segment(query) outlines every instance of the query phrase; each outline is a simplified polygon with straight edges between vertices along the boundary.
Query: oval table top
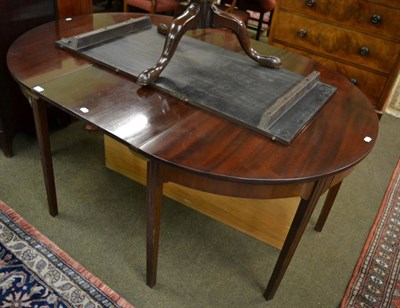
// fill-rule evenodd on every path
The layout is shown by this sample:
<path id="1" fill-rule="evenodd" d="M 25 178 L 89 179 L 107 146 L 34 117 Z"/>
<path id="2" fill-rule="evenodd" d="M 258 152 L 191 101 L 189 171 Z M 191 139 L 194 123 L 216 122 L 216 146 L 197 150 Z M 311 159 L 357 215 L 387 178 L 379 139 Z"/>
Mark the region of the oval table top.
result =
<path id="1" fill-rule="evenodd" d="M 182 101 L 150 86 L 140 87 L 129 77 L 100 66 L 68 51 L 56 47 L 55 41 L 140 16 L 136 13 L 103 13 L 76 17 L 69 20 L 62 20 L 48 23 L 33 29 L 17 39 L 9 49 L 7 61 L 12 75 L 24 88 L 34 92 L 47 101 L 76 116 L 89 121 L 114 138 L 147 157 L 203 175 L 229 181 L 259 184 L 284 184 L 306 182 L 337 174 L 357 164 L 371 151 L 378 135 L 378 117 L 366 96 L 355 86 L 338 74 L 313 61 L 263 43 L 252 41 L 253 46 L 259 53 L 280 56 L 284 68 L 306 76 L 315 70 L 320 72 L 322 82 L 335 86 L 338 90 L 313 119 L 289 145 L 280 144 L 250 129 Z M 241 48 L 235 36 L 227 30 L 200 29 L 186 33 L 191 36 L 234 51 L 241 52 Z M 170 17 L 153 15 L 152 23 L 168 22 Z M 44 92 L 37 93 L 32 90 L 39 85 Z M 233 74 L 227 78 L 246 78 Z M 367 142 L 366 137 L 372 141 Z"/>

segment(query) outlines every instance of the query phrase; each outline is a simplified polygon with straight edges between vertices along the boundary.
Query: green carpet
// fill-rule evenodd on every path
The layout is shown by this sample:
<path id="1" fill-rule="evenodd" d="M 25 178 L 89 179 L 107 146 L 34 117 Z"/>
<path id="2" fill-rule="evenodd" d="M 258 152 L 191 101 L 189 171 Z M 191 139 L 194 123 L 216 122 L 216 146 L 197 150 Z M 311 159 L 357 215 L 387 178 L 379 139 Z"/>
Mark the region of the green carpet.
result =
<path id="1" fill-rule="evenodd" d="M 313 230 L 322 201 L 316 210 L 274 299 L 266 304 L 262 295 L 278 255 L 277 250 L 170 200 L 164 203 L 161 230 L 158 282 L 153 290 L 145 285 L 145 191 L 143 187 L 105 168 L 102 135 L 98 132 L 88 132 L 83 129 L 84 124 L 79 122 L 52 133 L 51 138 L 60 214 L 56 218 L 49 217 L 37 144 L 34 137 L 22 134 L 17 135 L 14 144 L 15 157 L 9 159 L 0 154 L 0 199 L 8 204 L 57 245 L 123 297 L 137 307 L 332 307 L 337 307 L 341 300 L 400 154 L 400 139 L 398 135 L 400 120 L 386 113 L 382 118 L 379 139 L 373 151 L 343 184 L 322 234 Z"/>

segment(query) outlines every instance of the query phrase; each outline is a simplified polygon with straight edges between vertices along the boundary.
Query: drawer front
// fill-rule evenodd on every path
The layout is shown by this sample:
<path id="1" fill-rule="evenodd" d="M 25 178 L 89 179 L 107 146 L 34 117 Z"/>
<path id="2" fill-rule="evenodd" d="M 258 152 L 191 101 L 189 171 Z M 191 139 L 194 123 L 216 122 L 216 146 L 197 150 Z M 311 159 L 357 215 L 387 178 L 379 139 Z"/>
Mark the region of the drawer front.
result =
<path id="1" fill-rule="evenodd" d="M 339 23 L 353 29 L 362 30 L 369 33 L 398 40 L 400 39 L 400 9 L 396 9 L 375 3 L 363 0 L 281 0 L 280 8 L 295 11 L 300 14 L 304 14 L 313 18 L 317 18 L 334 23 Z M 395 0 L 390 1 L 396 2 Z"/>
<path id="2" fill-rule="evenodd" d="M 334 69 L 353 83 L 367 96 L 375 108 L 380 109 L 380 104 L 381 96 L 384 90 L 388 78 L 366 71 L 357 68 L 352 66 L 337 62 L 332 61 L 332 63 L 327 66 Z"/>
<path id="3" fill-rule="evenodd" d="M 299 50 L 298 49 L 277 43 L 274 43 L 274 46 L 279 47 L 312 59 L 335 71 L 339 72 L 343 76 L 353 83 L 368 97 L 372 104 L 376 109 L 380 110 L 381 106 L 381 95 L 383 91 L 388 80 L 386 77 L 348 65 L 328 59 L 324 57 L 312 54 Z"/>
<path id="4" fill-rule="evenodd" d="M 320 53 L 326 56 L 336 58 L 337 60 L 352 63 L 356 63 L 361 66 L 385 73 L 390 73 L 395 65 L 400 49 L 400 43 L 396 43 L 392 41 L 387 41 L 376 37 L 324 23 L 297 15 L 284 11 L 280 11 L 278 15 L 273 34 L 274 40 L 296 46 L 307 50 L 312 53 Z"/>

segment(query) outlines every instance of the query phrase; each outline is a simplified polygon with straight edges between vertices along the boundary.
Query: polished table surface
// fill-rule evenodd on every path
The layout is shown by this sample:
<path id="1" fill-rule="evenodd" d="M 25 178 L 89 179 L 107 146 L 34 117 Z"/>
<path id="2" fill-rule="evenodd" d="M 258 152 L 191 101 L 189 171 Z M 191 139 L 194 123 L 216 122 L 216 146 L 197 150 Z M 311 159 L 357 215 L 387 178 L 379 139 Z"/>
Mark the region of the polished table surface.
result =
<path id="1" fill-rule="evenodd" d="M 142 87 L 136 84 L 132 78 L 99 66 L 87 60 L 55 46 L 56 40 L 110 25 L 141 14 L 106 13 L 83 16 L 42 25 L 24 34 L 10 48 L 7 59 L 10 71 L 30 100 L 34 112 L 49 203 L 50 213 L 55 216 L 58 212 L 45 109 L 49 103 L 96 126 L 105 133 L 148 159 L 147 192 L 148 223 L 147 238 L 147 282 L 149 286 L 155 285 L 161 199 L 163 183 L 172 182 L 197 189 L 215 193 L 248 198 L 278 198 L 301 196 L 301 201 L 264 296 L 268 299 L 272 298 L 287 267 L 319 198 L 328 189 L 331 195 L 325 205 L 319 230 L 321 230 L 342 180 L 372 149 L 378 134 L 378 117 L 365 95 L 355 86 L 339 75 L 310 60 L 264 44 L 253 42 L 255 48 L 261 53 L 277 55 L 281 58 L 284 68 L 306 76 L 314 70 L 321 72 L 321 81 L 336 87 L 337 91 L 317 115 L 294 140 L 289 146 L 275 142 L 247 128 L 191 105 L 150 86 Z M 206 29 L 188 32 L 191 36 L 241 53 L 241 48 L 236 39 L 229 31 Z M 153 23 L 169 22 L 169 17 L 152 16 Z M 236 76 L 233 71 L 227 78 L 246 78 L 246 76 Z"/>

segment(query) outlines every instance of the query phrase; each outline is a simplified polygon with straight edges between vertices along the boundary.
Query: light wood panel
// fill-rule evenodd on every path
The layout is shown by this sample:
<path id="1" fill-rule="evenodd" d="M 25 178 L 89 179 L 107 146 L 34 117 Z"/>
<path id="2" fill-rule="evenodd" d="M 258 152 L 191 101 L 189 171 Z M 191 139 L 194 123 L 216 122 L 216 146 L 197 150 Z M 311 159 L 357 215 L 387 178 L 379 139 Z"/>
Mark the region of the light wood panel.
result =
<path id="1" fill-rule="evenodd" d="M 188 188 L 172 183 L 167 183 L 164 188 L 164 194 L 168 197 L 176 201 L 228 225 L 272 246 L 280 249 L 286 237 L 287 233 L 300 200 L 300 198 L 294 198 L 267 200 L 236 198 L 207 193 Z M 109 137 L 104 137 L 105 144 L 106 166 L 110 169 L 130 178 L 141 184 L 146 185 L 146 159 L 135 153 L 134 153 L 127 147 Z"/>

